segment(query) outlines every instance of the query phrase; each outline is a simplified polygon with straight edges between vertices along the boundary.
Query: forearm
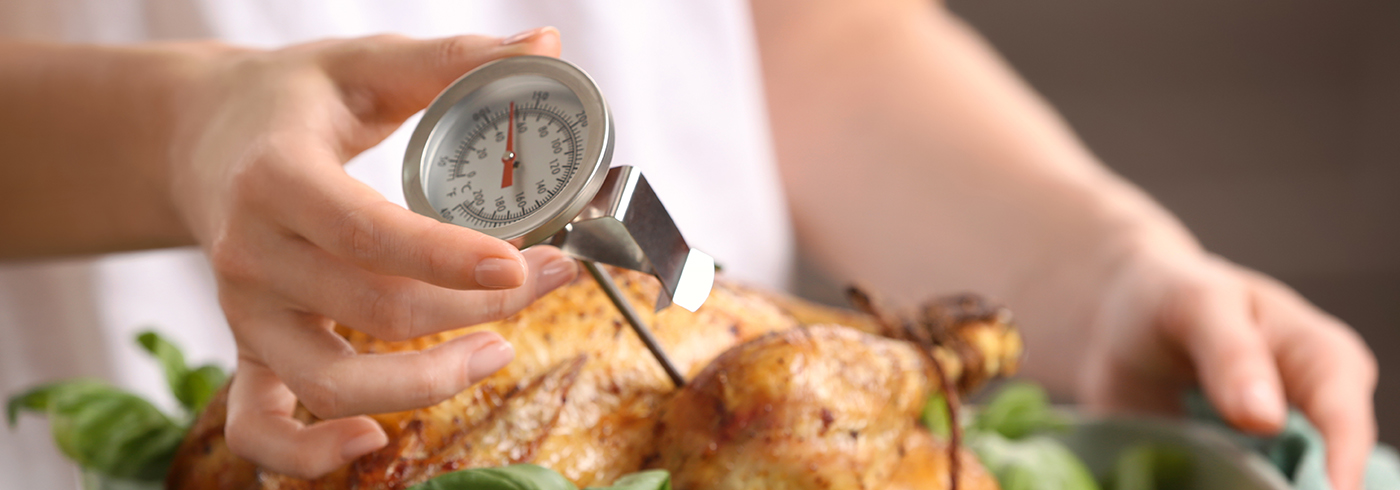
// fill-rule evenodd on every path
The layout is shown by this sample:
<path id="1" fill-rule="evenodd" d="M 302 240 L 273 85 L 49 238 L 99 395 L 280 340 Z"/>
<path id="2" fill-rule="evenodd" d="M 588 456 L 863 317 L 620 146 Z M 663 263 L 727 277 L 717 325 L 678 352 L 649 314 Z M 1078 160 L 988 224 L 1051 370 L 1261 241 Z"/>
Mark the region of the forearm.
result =
<path id="1" fill-rule="evenodd" d="M 1030 345 L 1055 356 L 1031 356 L 1029 370 L 1062 389 L 1071 384 L 1083 332 L 1097 312 L 1099 299 L 1118 260 L 1140 247 L 1196 247 L 1192 239 L 1171 216 L 1136 189 L 1101 166 L 1045 104 L 1015 76 L 979 38 L 940 7 L 920 1 L 842 2 L 792 2 L 757 0 L 754 7 L 778 157 L 800 241 L 809 254 L 842 280 L 863 280 L 907 303 L 942 291 L 973 290 L 999 297 L 1017 311 Z"/>
<path id="2" fill-rule="evenodd" d="M 194 243 L 172 207 L 168 183 L 168 153 L 179 86 L 197 71 L 205 48 L 191 45 L 163 45 L 118 47 L 0 43 L 0 174 L 0 259 L 101 252 L 181 245 Z"/>

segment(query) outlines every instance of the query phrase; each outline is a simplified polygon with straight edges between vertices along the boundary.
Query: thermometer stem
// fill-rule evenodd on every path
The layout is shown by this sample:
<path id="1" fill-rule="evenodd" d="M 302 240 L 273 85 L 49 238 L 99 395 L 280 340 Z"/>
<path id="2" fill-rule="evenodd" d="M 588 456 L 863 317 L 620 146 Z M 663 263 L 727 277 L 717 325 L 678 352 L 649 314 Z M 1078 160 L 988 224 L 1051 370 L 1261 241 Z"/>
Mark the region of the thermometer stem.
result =
<path id="1" fill-rule="evenodd" d="M 628 300 L 624 297 L 609 273 L 601 268 L 594 262 L 585 260 L 580 261 L 601 287 L 605 293 L 618 309 L 648 349 L 656 358 L 677 388 L 685 386 L 685 378 L 671 360 Z"/>

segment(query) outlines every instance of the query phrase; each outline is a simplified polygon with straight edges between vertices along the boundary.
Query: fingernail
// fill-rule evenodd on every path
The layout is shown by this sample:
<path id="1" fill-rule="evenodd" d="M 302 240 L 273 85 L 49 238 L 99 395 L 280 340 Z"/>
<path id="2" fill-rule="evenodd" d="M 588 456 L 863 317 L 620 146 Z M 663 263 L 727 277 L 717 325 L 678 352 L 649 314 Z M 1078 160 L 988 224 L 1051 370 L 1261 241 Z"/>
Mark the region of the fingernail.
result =
<path id="1" fill-rule="evenodd" d="M 570 282 L 577 276 L 578 268 L 576 261 L 566 257 L 560 257 L 551 261 L 542 267 L 537 278 L 537 295 L 543 295 Z"/>
<path id="2" fill-rule="evenodd" d="M 343 459 L 348 460 L 352 460 L 377 449 L 387 444 L 387 440 L 385 436 L 377 432 L 367 432 L 348 441 L 342 445 L 341 451 Z"/>
<path id="3" fill-rule="evenodd" d="M 508 364 L 514 358 L 514 352 L 510 344 L 504 341 L 496 341 L 481 347 L 472 353 L 467 367 L 469 376 L 474 381 L 480 380 L 499 370 Z"/>
<path id="4" fill-rule="evenodd" d="M 553 27 L 545 27 L 539 27 L 521 32 L 508 37 L 502 40 L 501 45 L 507 45 L 518 44 L 536 36 Z"/>
<path id="5" fill-rule="evenodd" d="M 1254 381 L 1243 390 L 1242 395 L 1245 410 L 1257 420 L 1265 421 L 1271 424 L 1280 423 L 1285 417 L 1285 409 L 1282 404 L 1282 396 L 1272 384 L 1264 381 Z"/>
<path id="6" fill-rule="evenodd" d="M 479 262 L 474 270 L 475 281 L 480 285 L 487 288 L 511 288 L 519 286 L 523 281 L 524 272 L 519 262 L 515 260 L 503 258 L 488 258 Z"/>

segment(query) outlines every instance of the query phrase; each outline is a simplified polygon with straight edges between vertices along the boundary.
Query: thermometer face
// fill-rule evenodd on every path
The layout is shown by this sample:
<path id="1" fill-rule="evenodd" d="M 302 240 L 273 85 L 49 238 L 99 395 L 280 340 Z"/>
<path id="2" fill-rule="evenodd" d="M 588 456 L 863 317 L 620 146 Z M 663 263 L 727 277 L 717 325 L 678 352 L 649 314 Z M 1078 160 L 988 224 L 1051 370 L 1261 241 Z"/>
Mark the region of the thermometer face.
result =
<path id="1" fill-rule="evenodd" d="M 525 247 L 548 238 L 573 219 L 598 189 L 611 152 L 611 122 L 596 86 L 580 69 L 558 59 L 532 56 L 505 59 L 478 68 L 453 84 L 430 106 L 411 140 L 405 163 L 405 196 L 413 210 L 446 222 L 469 227 Z"/>

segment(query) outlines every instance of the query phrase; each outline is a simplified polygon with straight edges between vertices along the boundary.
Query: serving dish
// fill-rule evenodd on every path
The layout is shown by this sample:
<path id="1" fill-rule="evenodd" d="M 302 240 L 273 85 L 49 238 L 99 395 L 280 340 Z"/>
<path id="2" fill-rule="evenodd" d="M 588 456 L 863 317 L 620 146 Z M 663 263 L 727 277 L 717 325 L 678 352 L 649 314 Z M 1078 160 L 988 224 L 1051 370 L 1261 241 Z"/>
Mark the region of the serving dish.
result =
<path id="1" fill-rule="evenodd" d="M 1184 488 L 1203 490 L 1288 490 L 1292 488 L 1266 458 L 1233 441 L 1216 427 L 1194 422 L 1163 418 L 1129 417 L 1095 417 L 1071 413 L 1071 429 L 1053 436 L 1068 446 L 1086 465 L 1099 481 L 1103 481 L 1112 471 L 1123 451 L 1146 444 L 1162 447 L 1181 449 L 1188 457 L 1189 470 L 1182 476 L 1185 480 Z"/>

